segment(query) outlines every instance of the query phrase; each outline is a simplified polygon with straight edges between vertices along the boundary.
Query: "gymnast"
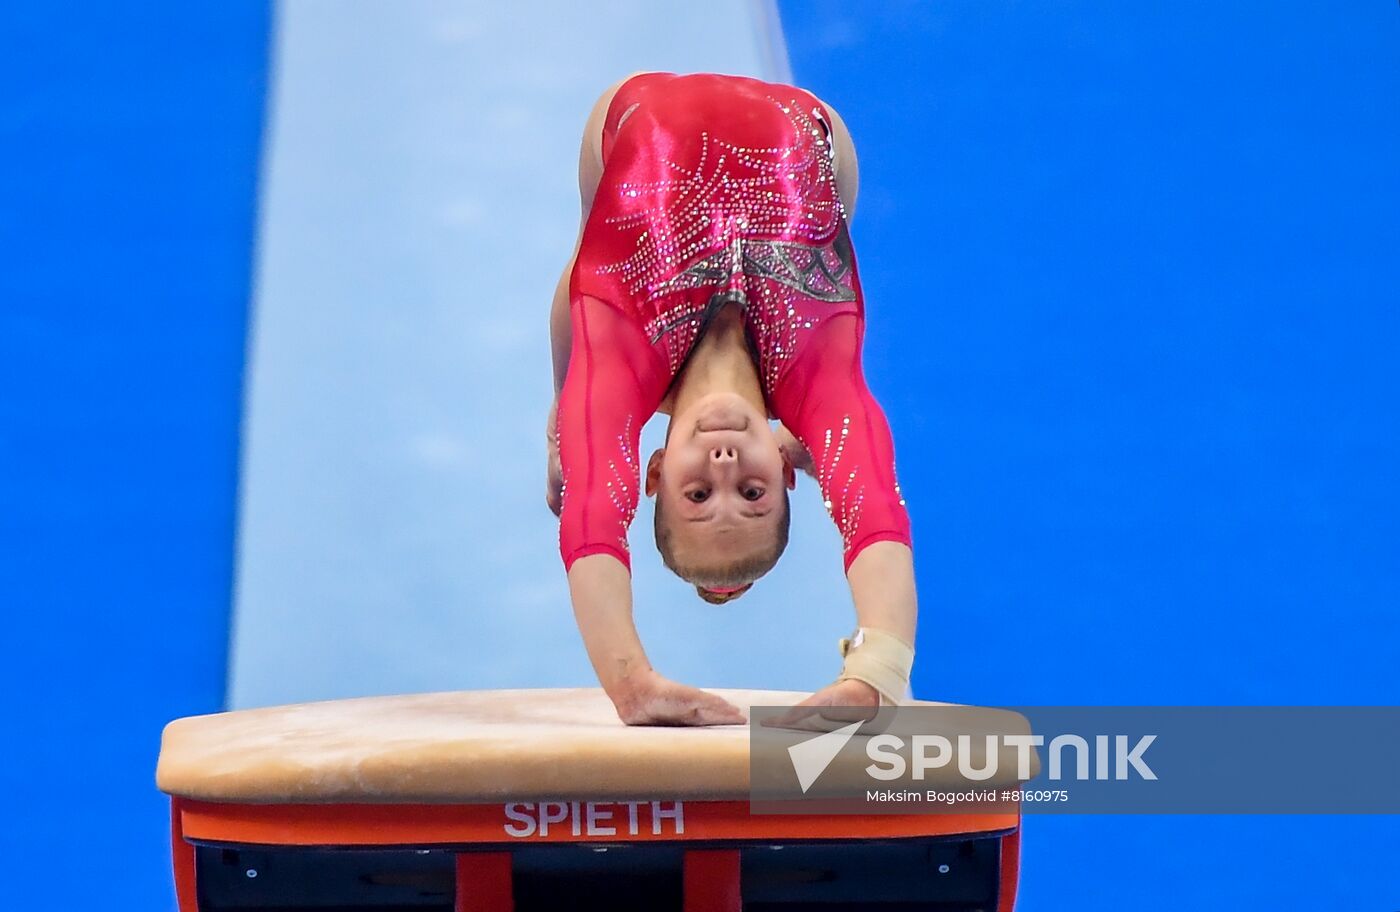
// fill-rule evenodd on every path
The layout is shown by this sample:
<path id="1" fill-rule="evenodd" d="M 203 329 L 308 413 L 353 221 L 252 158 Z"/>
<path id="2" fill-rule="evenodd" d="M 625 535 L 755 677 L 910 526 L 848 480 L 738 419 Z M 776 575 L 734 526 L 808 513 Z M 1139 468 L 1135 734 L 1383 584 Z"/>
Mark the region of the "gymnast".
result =
<path id="1" fill-rule="evenodd" d="M 550 321 L 556 396 L 547 423 L 549 507 L 560 517 L 560 541 L 575 617 L 598 679 L 627 724 L 705 725 L 743 723 L 743 712 L 719 696 L 666 679 L 649 664 L 633 622 L 628 530 L 642 489 L 655 499 L 655 539 L 664 563 L 713 604 L 736 599 L 775 565 L 788 539 L 789 499 L 797 470 L 812 475 L 842 536 L 844 564 L 859 628 L 841 647 L 845 665 L 838 679 L 800 704 L 806 707 L 873 707 L 905 697 L 913 655 L 916 603 L 909 520 L 895 475 L 893 443 L 885 417 L 864 382 L 861 360 L 864 306 L 847 224 L 857 199 L 857 162 L 851 138 L 837 112 L 803 89 L 740 77 L 639 72 L 603 93 L 588 119 L 578 161 L 582 217 L 578 243 L 556 289 Z M 644 462 L 637 453 L 642 425 L 657 412 L 670 415 L 665 444 Z"/>

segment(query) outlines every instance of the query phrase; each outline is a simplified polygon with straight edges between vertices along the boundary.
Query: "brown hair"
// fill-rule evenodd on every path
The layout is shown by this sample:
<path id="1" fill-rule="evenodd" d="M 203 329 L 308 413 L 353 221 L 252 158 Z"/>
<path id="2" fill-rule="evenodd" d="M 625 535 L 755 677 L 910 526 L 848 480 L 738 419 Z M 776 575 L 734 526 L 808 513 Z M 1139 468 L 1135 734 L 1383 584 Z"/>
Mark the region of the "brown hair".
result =
<path id="1" fill-rule="evenodd" d="M 654 522 L 655 542 L 666 567 L 686 581 L 695 584 L 701 598 L 713 604 L 720 604 L 738 597 L 756 580 L 764 575 L 775 566 L 788 544 L 790 527 L 790 502 L 788 492 L 785 487 L 782 491 L 782 514 L 777 520 L 776 534 L 771 544 L 747 555 L 712 566 L 705 566 L 695 563 L 681 564 L 675 555 L 671 531 L 663 516 L 662 497 L 658 496 L 655 501 Z M 714 593 L 707 590 L 737 588 L 742 591 L 731 593 Z"/>

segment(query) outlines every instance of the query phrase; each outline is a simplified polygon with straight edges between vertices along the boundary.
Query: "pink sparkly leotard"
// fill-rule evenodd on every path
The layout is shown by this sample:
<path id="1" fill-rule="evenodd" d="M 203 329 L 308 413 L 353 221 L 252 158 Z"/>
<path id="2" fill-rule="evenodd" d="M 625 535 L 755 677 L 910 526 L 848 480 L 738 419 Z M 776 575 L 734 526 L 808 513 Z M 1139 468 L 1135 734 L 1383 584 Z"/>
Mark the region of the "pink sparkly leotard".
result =
<path id="1" fill-rule="evenodd" d="M 611 101 L 602 134 L 603 171 L 570 281 L 572 350 L 558 411 L 558 434 L 564 482 L 559 548 L 567 568 L 583 555 L 610 553 L 630 568 L 627 533 L 638 503 L 640 427 L 655 412 L 713 314 L 725 302 L 738 302 L 769 410 L 810 450 L 826 507 L 841 532 L 846 569 L 864 547 L 878 541 L 910 542 L 909 520 L 895 475 L 892 439 L 885 417 L 865 385 L 861 364 L 864 311 L 855 260 L 833 173 L 830 120 L 819 101 L 801 89 L 739 77 L 650 73 L 625 81 Z"/>

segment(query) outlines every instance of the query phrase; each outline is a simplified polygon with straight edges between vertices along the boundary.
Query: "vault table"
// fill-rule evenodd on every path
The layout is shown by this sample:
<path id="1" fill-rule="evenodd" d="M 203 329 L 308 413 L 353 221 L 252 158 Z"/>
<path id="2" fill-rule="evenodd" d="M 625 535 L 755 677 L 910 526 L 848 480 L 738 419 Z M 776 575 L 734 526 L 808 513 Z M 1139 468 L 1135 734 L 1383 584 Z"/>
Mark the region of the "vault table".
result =
<path id="1" fill-rule="evenodd" d="M 311 910 L 322 912 L 506 912 L 510 910 L 682 910 L 686 912 L 900 910 L 1009 912 L 1014 903 L 1019 861 L 1019 813 L 827 815 L 752 814 L 749 803 L 749 734 L 747 728 L 630 728 L 621 724 L 601 689 L 480 691 L 365 698 L 230 712 L 175 720 L 164 729 L 156 784 L 171 797 L 174 872 L 180 912 Z M 739 706 L 790 705 L 806 696 L 796 692 L 717 690 Z"/>

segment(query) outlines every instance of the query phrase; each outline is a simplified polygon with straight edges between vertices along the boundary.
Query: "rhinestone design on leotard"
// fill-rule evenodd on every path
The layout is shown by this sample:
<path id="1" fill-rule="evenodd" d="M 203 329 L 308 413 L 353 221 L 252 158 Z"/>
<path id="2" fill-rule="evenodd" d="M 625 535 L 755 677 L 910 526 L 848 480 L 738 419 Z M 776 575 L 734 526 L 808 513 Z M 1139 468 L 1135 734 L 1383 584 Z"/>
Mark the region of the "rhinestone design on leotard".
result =
<path id="1" fill-rule="evenodd" d="M 734 282 L 740 273 L 749 277 L 767 279 L 802 293 L 805 297 L 832 303 L 855 301 L 856 295 L 850 283 L 850 263 L 831 245 L 820 247 L 798 243 L 736 238 L 722 250 L 696 261 L 678 275 L 658 286 L 658 294 L 701 287 L 723 287 Z M 663 323 L 651 334 L 654 342 L 666 330 Z"/>
<path id="2" fill-rule="evenodd" d="M 750 296 L 744 299 L 746 327 L 759 353 L 760 378 L 766 395 L 772 396 L 780 382 L 786 362 L 800 348 L 800 334 L 811 330 L 821 322 L 821 313 L 814 313 L 811 304 L 815 300 L 839 309 L 855 299 L 849 247 L 845 226 L 841 225 L 835 242 L 825 247 L 798 249 L 790 245 L 780 256 L 795 258 L 795 266 L 804 278 L 801 288 L 766 273 L 773 267 L 761 258 L 769 251 L 761 251 L 753 260 L 764 272 L 755 277 L 771 280 L 748 282 Z"/>
<path id="3" fill-rule="evenodd" d="M 823 496 L 823 504 L 830 516 L 837 522 L 843 545 L 843 552 L 848 552 L 852 545 L 855 532 L 859 527 L 861 509 L 864 499 L 864 484 L 858 481 L 859 469 L 846 471 L 841 464 L 851 425 L 851 416 L 843 416 L 840 428 L 829 428 L 824 431 L 820 448 L 813 447 L 809 441 L 802 441 L 812 456 L 816 471 L 816 477 Z"/>
<path id="4" fill-rule="evenodd" d="M 769 98 L 793 126 L 791 143 L 764 147 L 740 146 L 704 131 L 697 163 L 693 168 L 662 158 L 662 164 L 673 176 L 653 182 L 621 182 L 616 189 L 626 214 L 607 217 L 605 223 L 624 233 L 636 232 L 634 251 L 626 258 L 597 267 L 598 274 L 615 276 L 635 299 L 657 302 L 675 294 L 674 306 L 661 305 L 644 328 L 653 344 L 662 345 L 674 372 L 693 348 L 715 295 L 703 300 L 683 292 L 708 287 L 745 307 L 749 329 L 764 363 L 763 378 L 767 389 L 777 380 L 785 355 L 794 349 L 799 331 L 813 328 L 817 318 L 797 318 L 790 295 L 835 304 L 855 301 L 848 242 L 844 240 L 844 209 L 836 188 L 829 132 L 819 108 L 808 112 L 799 104 Z M 749 309 L 757 301 L 758 313 Z"/>
<path id="5" fill-rule="evenodd" d="M 635 489 L 639 475 L 633 438 L 634 416 L 628 415 L 625 421 L 623 431 L 617 435 L 618 452 L 622 465 L 615 458 L 608 461 L 610 477 L 606 482 L 608 495 L 614 507 L 624 519 L 623 533 L 617 542 L 625 552 L 630 550 L 625 531 L 631 525 L 638 507 L 639 496 Z"/>

